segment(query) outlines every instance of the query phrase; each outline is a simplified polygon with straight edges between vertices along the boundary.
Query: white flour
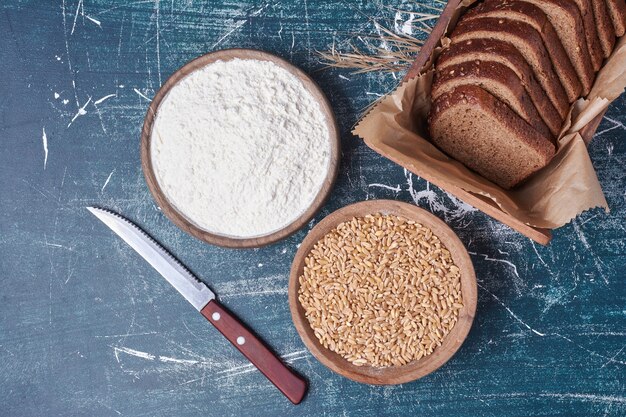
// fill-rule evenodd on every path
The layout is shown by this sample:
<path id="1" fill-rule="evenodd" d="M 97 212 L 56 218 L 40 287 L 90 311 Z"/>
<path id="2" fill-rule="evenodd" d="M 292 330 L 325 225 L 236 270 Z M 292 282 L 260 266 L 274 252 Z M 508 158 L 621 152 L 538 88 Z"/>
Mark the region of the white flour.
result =
<path id="1" fill-rule="evenodd" d="M 206 231 L 233 237 L 252 237 L 270 234 L 290 224 L 308 208 L 319 191 L 327 173 L 330 156 L 329 132 L 320 106 L 299 80 L 278 65 L 265 61 L 235 59 L 227 62 L 218 61 L 191 73 L 174 86 L 161 103 L 152 131 L 151 154 L 155 175 L 161 188 L 174 207 L 190 221 Z"/>

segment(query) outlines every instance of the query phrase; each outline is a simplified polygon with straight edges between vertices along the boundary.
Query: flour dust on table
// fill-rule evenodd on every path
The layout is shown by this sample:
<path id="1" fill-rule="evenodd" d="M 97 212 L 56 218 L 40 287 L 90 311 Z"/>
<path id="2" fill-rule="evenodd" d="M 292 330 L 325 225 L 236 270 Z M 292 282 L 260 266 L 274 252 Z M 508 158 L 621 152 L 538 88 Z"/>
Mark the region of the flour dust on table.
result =
<path id="1" fill-rule="evenodd" d="M 197 226 L 211 233 L 240 238 L 263 236 L 282 229 L 293 222 L 306 211 L 320 191 L 326 177 L 330 160 L 330 134 L 324 114 L 318 103 L 300 80 L 286 70 L 269 61 L 234 59 L 227 61 L 218 61 L 192 72 L 176 84 L 164 98 L 157 112 L 152 132 L 151 158 L 157 182 L 168 200 L 180 213 Z"/>

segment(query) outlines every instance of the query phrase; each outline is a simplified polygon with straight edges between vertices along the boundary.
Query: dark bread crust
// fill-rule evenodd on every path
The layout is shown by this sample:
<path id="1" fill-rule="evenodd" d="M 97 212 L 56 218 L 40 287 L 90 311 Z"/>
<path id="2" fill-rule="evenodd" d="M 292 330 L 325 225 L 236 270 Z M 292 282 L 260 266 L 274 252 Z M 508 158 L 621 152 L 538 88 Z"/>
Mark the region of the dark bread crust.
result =
<path id="1" fill-rule="evenodd" d="M 569 85 L 573 91 L 581 91 L 586 95 L 593 84 L 594 74 L 590 59 L 580 61 L 580 57 L 570 57 L 567 53 L 551 22 L 543 11 L 533 4 L 521 1 L 511 0 L 486 0 L 464 14 L 463 19 L 469 20 L 482 17 L 505 18 L 530 24 L 540 35 L 547 50 L 556 72 L 561 82 L 565 86 Z"/>
<path id="2" fill-rule="evenodd" d="M 466 85 L 444 94 L 434 102 L 428 118 L 431 140 L 442 150 L 488 179 L 506 189 L 513 187 L 549 163 L 555 152 L 554 145 L 548 141 L 531 126 L 510 110 L 507 106 L 479 87 Z"/>
<path id="3" fill-rule="evenodd" d="M 595 22 L 598 30 L 598 34 L 604 57 L 608 58 L 612 52 L 615 44 L 615 32 L 608 9 L 605 2 L 601 0 L 593 0 L 592 3 Z"/>
<path id="4" fill-rule="evenodd" d="M 508 19 L 482 17 L 466 21 L 461 19 L 451 35 L 452 43 L 476 38 L 499 39 L 516 47 L 527 60 L 533 69 L 542 86 L 554 97 L 563 96 L 567 97 L 568 104 L 574 102 L 579 96 L 580 91 L 571 89 L 567 90 L 561 83 L 556 73 L 548 53 L 538 32 L 528 24 Z"/>
<path id="5" fill-rule="evenodd" d="M 487 61 L 471 60 L 444 69 L 438 68 L 434 77 L 431 94 L 433 100 L 461 85 L 475 85 L 479 86 L 499 100 L 508 105 L 513 111 L 553 143 L 560 129 L 558 125 L 556 132 L 552 132 L 543 120 L 529 96 L 526 92 L 522 82 L 515 72 L 500 63 Z"/>
<path id="6" fill-rule="evenodd" d="M 569 105 L 565 99 L 559 103 L 559 108 L 555 107 L 551 99 L 541 87 L 536 79 L 532 69 L 517 49 L 505 42 L 489 39 L 475 39 L 453 44 L 439 55 L 435 67 L 439 72 L 453 65 L 472 60 L 498 62 L 510 68 L 522 82 L 525 89 L 540 115 L 548 126 L 553 134 L 558 135 L 569 109 Z"/>
<path id="7" fill-rule="evenodd" d="M 576 4 L 582 16 L 585 35 L 587 44 L 591 57 L 594 70 L 598 71 L 602 65 L 604 58 L 593 13 L 593 9 L 591 5 L 591 1 L 599 1 L 597 0 L 569 0 Z"/>
<path id="8" fill-rule="evenodd" d="M 567 53 L 574 65 L 583 85 L 582 94 L 585 95 L 589 92 L 595 78 L 594 64 L 591 53 L 588 46 L 587 41 L 582 14 L 574 2 L 569 0 L 518 0 L 534 5 L 542 10 L 551 22 Z"/>
<path id="9" fill-rule="evenodd" d="M 606 0 L 606 4 L 610 14 L 615 32 L 616 37 L 620 37 L 624 35 L 626 31 L 626 4 L 624 0 Z"/>

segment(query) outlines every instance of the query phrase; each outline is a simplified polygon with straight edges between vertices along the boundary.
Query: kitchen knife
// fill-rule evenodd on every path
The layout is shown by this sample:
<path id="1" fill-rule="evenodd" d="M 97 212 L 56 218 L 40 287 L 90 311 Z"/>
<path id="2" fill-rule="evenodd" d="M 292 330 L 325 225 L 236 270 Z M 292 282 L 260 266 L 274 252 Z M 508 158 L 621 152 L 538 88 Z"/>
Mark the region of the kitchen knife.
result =
<path id="1" fill-rule="evenodd" d="M 86 208 L 104 223 L 127 243 L 149 263 L 171 284 L 253 364 L 294 404 L 298 404 L 302 399 L 306 391 L 306 382 L 288 368 L 255 336 L 233 315 L 218 303 L 213 292 L 157 242 L 136 225 L 123 217 L 111 211 L 93 207 Z"/>

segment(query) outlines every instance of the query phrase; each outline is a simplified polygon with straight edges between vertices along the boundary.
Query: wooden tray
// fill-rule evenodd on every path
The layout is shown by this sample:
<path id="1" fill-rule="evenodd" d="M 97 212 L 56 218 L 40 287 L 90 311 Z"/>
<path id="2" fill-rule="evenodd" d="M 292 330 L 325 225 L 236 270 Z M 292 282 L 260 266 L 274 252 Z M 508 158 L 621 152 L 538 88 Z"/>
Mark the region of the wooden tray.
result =
<path id="1" fill-rule="evenodd" d="M 474 207 L 488 215 L 512 228 L 538 243 L 546 246 L 550 242 L 552 235 L 550 229 L 539 228 L 530 226 L 518 220 L 509 214 L 503 211 L 489 199 L 473 193 L 468 192 L 444 180 L 437 179 L 432 176 L 427 167 L 416 167 L 412 172 Z M 434 49 L 439 46 L 441 38 L 448 33 L 448 27 L 457 25 L 452 20 L 455 11 L 463 0 L 449 0 L 439 19 L 406 75 L 405 80 L 410 79 L 422 73 L 431 56 Z M 604 112 L 596 117 L 579 132 L 587 145 L 591 140 L 603 118 Z"/>

